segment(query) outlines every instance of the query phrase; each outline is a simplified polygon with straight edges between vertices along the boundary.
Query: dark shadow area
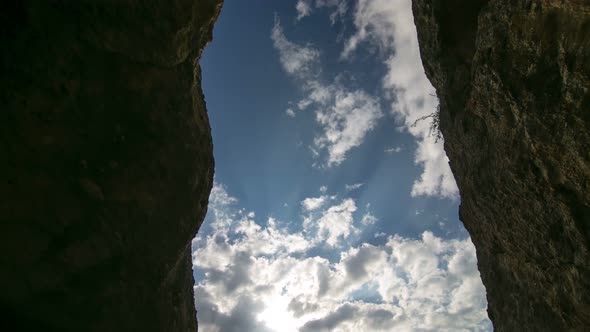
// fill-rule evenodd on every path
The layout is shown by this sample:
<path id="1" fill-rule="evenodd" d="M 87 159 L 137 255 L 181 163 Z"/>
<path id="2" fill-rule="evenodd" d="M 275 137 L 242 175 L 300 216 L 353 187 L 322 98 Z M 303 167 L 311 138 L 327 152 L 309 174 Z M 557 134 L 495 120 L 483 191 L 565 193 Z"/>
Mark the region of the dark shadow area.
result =
<path id="1" fill-rule="evenodd" d="M 0 300 L 4 315 L 3 323 L 17 330 L 100 331 L 184 331 L 196 329 L 190 257 L 190 242 L 204 217 L 213 174 L 212 144 L 205 106 L 200 88 L 199 54 L 211 36 L 211 28 L 221 7 L 218 1 L 137 2 L 133 1 L 20 1 L 0 4 L 0 41 L 2 48 L 0 63 L 0 98 L 2 117 L 0 124 L 0 146 L 3 156 L 0 166 L 1 281 L 3 288 Z"/>

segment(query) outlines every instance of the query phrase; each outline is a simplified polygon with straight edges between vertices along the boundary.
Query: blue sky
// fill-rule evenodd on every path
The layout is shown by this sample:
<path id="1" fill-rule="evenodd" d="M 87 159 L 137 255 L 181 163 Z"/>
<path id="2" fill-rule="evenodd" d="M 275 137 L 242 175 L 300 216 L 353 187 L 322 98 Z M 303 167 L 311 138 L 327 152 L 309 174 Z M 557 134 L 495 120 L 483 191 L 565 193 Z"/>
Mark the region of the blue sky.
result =
<path id="1" fill-rule="evenodd" d="M 213 39 L 201 58 L 203 86 L 211 123 L 216 163 L 215 187 L 211 194 L 209 213 L 193 244 L 196 301 L 200 331 L 332 331 L 367 330 L 492 330 L 486 312 L 485 292 L 476 267 L 475 251 L 457 216 L 459 197 L 441 143 L 431 136 L 429 120 L 413 123 L 417 118 L 435 112 L 437 100 L 420 64 L 410 0 L 300 1 L 227 1 L 216 24 Z"/>

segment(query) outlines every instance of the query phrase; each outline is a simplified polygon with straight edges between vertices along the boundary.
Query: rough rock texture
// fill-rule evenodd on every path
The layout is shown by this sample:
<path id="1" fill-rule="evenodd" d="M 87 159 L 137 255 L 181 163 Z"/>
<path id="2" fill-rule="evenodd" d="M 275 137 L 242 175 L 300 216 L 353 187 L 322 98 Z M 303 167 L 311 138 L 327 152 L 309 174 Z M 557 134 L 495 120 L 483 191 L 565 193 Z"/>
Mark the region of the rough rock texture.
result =
<path id="1" fill-rule="evenodd" d="M 488 313 L 497 331 L 541 331 L 590 330 L 590 1 L 508 0 L 413 0 L 413 6 L 424 67 L 440 98 L 441 129 L 445 138 L 445 147 L 462 196 L 460 216 L 475 243 L 482 279 L 487 289 Z"/>
<path id="2" fill-rule="evenodd" d="M 204 46 L 210 40 L 212 27 L 221 6 L 219 0 L 124 1 L 10 1 L 0 5 L 0 101 L 1 109 L 0 132 L 0 253 L 0 269 L 2 324 L 16 324 L 15 331 L 32 329 L 66 331 L 196 331 L 196 318 L 193 301 L 190 243 L 204 217 L 213 174 L 213 161 L 210 129 L 200 85 L 199 57 Z"/>

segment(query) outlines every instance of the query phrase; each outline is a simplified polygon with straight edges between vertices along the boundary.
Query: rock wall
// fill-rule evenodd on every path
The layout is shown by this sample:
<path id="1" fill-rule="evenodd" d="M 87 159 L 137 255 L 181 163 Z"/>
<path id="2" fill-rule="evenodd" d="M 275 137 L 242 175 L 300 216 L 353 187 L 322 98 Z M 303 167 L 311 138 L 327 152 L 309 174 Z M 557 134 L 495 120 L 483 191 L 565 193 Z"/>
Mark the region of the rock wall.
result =
<path id="1" fill-rule="evenodd" d="M 117 1 L 30 0 L 6 2 L 0 5 L 0 38 L 2 47 L 0 67 L 0 149 L 2 156 L 0 167 L 0 281 L 3 287 L 0 297 L 4 325 L 15 325 L 11 330 L 70 331 L 196 331 L 196 317 L 193 301 L 190 243 L 206 213 L 208 195 L 212 185 L 213 161 L 210 129 L 200 85 L 199 56 L 211 36 L 212 27 L 221 7 L 221 0 Z"/>
<path id="2" fill-rule="evenodd" d="M 445 147 L 461 193 L 460 217 L 476 245 L 481 276 L 487 289 L 488 313 L 497 331 L 590 331 L 590 1 L 506 0 L 413 0 L 413 6 L 424 67 L 440 98 L 440 127 L 445 138 Z"/>

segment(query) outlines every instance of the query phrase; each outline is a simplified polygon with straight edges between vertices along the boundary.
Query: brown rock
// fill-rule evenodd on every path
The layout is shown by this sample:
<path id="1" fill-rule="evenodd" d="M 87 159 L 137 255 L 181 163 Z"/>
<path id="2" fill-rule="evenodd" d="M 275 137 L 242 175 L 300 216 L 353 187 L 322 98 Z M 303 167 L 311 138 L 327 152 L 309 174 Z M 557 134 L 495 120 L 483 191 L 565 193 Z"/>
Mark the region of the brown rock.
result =
<path id="1" fill-rule="evenodd" d="M 440 126 L 445 138 L 445 147 L 462 196 L 460 216 L 476 247 L 480 272 L 487 291 L 489 315 L 497 331 L 590 331 L 590 158 L 588 154 L 590 150 L 590 5 L 589 1 L 485 0 L 413 0 L 413 6 L 424 67 L 440 98 Z"/>
<path id="2" fill-rule="evenodd" d="M 213 175 L 213 161 L 210 129 L 200 85 L 199 56 L 211 36 L 212 27 L 221 7 L 221 0 L 119 1 L 30 1 L 7 2 L 0 5 L 0 101 L 1 105 L 0 148 L 3 157 L 0 166 L 0 262 L 1 304 L 4 324 L 15 325 L 9 330 L 104 331 L 196 331 L 196 320 L 193 301 L 193 282 L 190 255 L 190 242 L 204 218 Z"/>

